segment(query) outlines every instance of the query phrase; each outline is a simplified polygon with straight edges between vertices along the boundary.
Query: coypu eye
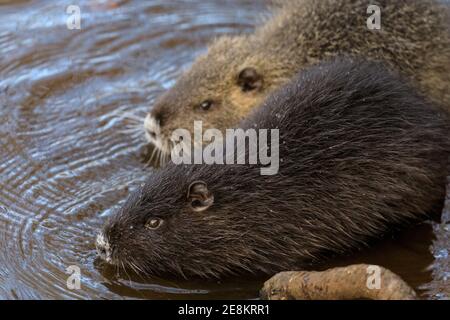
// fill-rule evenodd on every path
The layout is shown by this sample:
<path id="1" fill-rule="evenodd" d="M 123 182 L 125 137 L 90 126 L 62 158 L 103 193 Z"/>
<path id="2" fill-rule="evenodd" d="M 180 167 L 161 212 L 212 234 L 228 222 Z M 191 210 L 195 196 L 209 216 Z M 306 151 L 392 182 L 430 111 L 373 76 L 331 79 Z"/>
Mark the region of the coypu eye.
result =
<path id="1" fill-rule="evenodd" d="M 200 105 L 200 108 L 205 111 L 209 110 L 213 104 L 213 101 L 211 100 L 207 100 L 203 101 Z"/>
<path id="2" fill-rule="evenodd" d="M 145 227 L 148 229 L 154 230 L 158 228 L 162 225 L 163 221 L 162 219 L 158 218 L 151 218 L 146 222 Z"/>

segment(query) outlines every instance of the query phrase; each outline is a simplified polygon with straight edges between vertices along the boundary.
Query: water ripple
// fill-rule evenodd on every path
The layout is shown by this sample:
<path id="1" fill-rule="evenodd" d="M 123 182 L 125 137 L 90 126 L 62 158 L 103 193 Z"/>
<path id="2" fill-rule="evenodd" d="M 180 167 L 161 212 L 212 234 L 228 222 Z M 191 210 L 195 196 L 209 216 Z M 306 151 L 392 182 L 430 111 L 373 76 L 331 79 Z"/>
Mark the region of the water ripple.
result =
<path id="1" fill-rule="evenodd" d="M 145 148 L 142 134 L 123 133 L 130 124 L 127 113 L 144 118 L 158 94 L 171 85 L 179 74 L 205 46 L 208 40 L 223 33 L 249 31 L 258 13 L 264 9 L 264 2 L 229 1 L 225 7 L 222 1 L 123 1 L 116 6 L 110 6 L 113 1 L 79 0 L 82 13 L 82 30 L 68 30 L 65 25 L 67 17 L 65 10 L 71 1 L 26 1 L 3 4 L 0 22 L 0 150 L 2 156 L 0 168 L 0 298 L 16 299 L 93 298 L 170 298 L 204 296 L 227 296 L 239 289 L 245 297 L 255 296 L 257 284 L 249 283 L 247 287 L 189 283 L 156 279 L 144 283 L 98 266 L 94 244 L 95 235 L 108 216 L 114 212 L 130 192 L 138 186 L 153 169 L 146 168 L 142 156 Z M 68 290 L 66 267 L 77 264 L 82 270 L 81 290 Z"/>

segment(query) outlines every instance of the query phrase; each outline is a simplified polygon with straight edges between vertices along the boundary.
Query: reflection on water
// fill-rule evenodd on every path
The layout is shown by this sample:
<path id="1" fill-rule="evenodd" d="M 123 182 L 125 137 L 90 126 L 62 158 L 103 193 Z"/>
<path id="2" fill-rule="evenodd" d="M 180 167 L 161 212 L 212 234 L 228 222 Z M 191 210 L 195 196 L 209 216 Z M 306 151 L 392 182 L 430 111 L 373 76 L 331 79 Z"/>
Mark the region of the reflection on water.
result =
<path id="1" fill-rule="evenodd" d="M 82 11 L 81 30 L 67 30 L 65 8 L 74 1 L 1 0 L 0 6 L 0 298 L 206 298 L 255 298 L 263 280 L 212 282 L 151 279 L 144 281 L 133 275 L 117 273 L 97 264 L 94 241 L 97 230 L 126 197 L 153 170 L 145 165 L 143 154 L 145 150 L 140 124 L 158 94 L 171 85 L 176 77 L 205 46 L 209 39 L 225 33 L 249 32 L 265 10 L 265 1 L 221 1 L 169 1 L 157 0 L 147 1 L 91 0 L 77 1 Z M 381 263 L 392 268 L 416 287 L 432 280 L 425 268 L 432 262 L 428 247 L 431 243 L 431 233 L 428 227 L 418 227 L 413 240 L 389 242 L 373 253 L 356 259 Z M 66 268 L 71 265 L 80 266 L 82 275 L 80 290 L 68 290 Z"/>

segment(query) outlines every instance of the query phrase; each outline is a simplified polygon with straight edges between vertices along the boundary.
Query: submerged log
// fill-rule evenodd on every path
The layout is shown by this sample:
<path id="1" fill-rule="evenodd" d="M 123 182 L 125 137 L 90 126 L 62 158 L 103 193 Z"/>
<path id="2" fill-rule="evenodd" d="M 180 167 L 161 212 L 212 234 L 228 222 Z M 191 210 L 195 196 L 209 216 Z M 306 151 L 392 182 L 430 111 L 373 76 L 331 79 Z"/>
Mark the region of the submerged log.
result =
<path id="1" fill-rule="evenodd" d="M 310 271 L 294 271 L 282 272 L 277 274 L 266 282 L 261 290 L 260 294 L 262 299 L 277 300 L 328 300 L 361 299 L 384 300 L 412 300 L 417 298 L 415 291 L 398 276 L 389 270 L 379 266 L 363 264 L 358 264 L 345 267 L 335 268 L 320 272 Z"/>

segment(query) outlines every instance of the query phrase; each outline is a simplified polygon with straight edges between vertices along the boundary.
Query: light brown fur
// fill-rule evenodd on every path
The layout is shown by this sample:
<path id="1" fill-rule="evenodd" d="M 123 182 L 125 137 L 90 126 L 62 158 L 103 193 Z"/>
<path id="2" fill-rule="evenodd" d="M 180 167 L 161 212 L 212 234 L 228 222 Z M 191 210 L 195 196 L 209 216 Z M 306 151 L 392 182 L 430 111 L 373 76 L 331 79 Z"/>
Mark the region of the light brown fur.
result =
<path id="1" fill-rule="evenodd" d="M 325 59 L 339 55 L 359 56 L 371 60 L 380 60 L 409 78 L 415 86 L 432 100 L 450 111 L 450 57 L 449 6 L 439 5 L 435 0 L 382 0 L 378 1 L 360 0 L 291 0 L 274 9 L 273 18 L 249 35 L 228 36 L 217 39 L 210 46 L 208 52 L 197 59 L 189 70 L 180 77 L 175 85 L 158 100 L 151 113 L 160 122 L 162 139 L 167 139 L 175 128 L 185 128 L 193 132 L 193 120 L 203 120 L 203 128 L 232 128 L 256 106 L 260 104 L 272 91 L 292 78 L 299 70 Z M 237 82 L 240 72 L 250 66 L 262 76 L 262 85 L 254 90 L 244 92 Z M 369 4 L 378 4 L 381 8 L 381 30 L 368 30 L 366 22 L 369 15 L 366 11 Z M 202 110 L 199 106 L 204 100 L 211 100 L 215 103 L 208 111 Z"/>

